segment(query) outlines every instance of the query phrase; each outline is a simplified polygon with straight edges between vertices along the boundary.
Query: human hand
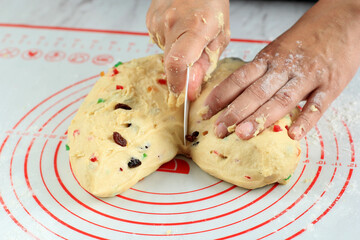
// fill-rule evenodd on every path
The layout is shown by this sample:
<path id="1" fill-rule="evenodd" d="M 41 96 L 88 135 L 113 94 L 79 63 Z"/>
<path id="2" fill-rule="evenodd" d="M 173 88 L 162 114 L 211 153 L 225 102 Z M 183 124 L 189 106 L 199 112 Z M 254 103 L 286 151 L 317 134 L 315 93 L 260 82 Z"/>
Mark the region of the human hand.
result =
<path id="1" fill-rule="evenodd" d="M 215 123 L 215 132 L 217 136 L 222 138 L 228 135 L 233 128 L 240 139 L 249 139 L 256 135 L 292 110 L 301 100 L 307 100 L 300 115 L 288 130 L 288 134 L 292 139 L 299 140 L 313 127 L 335 98 L 339 95 L 355 74 L 360 64 L 360 45 L 357 41 L 360 37 L 360 4 L 355 0 L 346 1 L 320 1 L 312 8 L 290 29 L 262 50 L 253 61 L 241 67 L 216 87 L 212 91 L 205 102 L 208 107 L 208 111 L 203 117 L 208 119 L 227 106 Z"/>
<path id="2" fill-rule="evenodd" d="M 190 75 L 188 96 L 190 100 L 193 100 L 200 94 L 202 82 L 207 73 L 211 72 L 216 65 L 218 59 L 230 40 L 229 19 L 229 0 L 224 0 L 153 0 L 147 14 L 146 22 L 151 38 L 158 46 L 164 50 L 164 60 L 165 70 L 170 90 L 177 94 L 181 92 L 185 86 L 187 66 L 191 66 L 190 71 Z"/>

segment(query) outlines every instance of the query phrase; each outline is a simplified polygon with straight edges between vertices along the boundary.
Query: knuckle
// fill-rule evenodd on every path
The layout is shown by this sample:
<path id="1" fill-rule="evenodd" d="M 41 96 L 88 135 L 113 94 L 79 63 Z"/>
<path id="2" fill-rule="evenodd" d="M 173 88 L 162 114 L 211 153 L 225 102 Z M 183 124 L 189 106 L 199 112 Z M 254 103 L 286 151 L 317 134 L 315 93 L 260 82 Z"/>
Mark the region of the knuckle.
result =
<path id="1" fill-rule="evenodd" d="M 268 97 L 268 95 L 266 91 L 261 87 L 254 84 L 253 84 L 249 86 L 247 90 L 250 94 L 256 97 L 259 101 L 264 102 Z"/>
<path id="2" fill-rule="evenodd" d="M 300 114 L 300 115 L 296 121 L 296 123 L 300 124 L 301 127 L 304 128 L 305 131 L 307 131 L 311 129 L 313 124 L 312 123 L 312 122 L 309 115 L 307 114 Z"/>
<path id="3" fill-rule="evenodd" d="M 289 91 L 280 91 L 274 95 L 274 99 L 281 107 L 285 108 L 291 105 L 293 105 L 294 100 L 293 93 L 292 93 Z"/>
<path id="4" fill-rule="evenodd" d="M 238 109 L 234 107 L 232 108 L 227 109 L 225 115 L 224 113 L 224 118 L 228 121 L 226 121 L 228 124 L 229 125 L 235 124 L 241 121 L 242 119 L 241 113 L 237 110 Z"/>
<path id="5" fill-rule="evenodd" d="M 233 85 L 240 89 L 244 87 L 244 83 L 243 79 L 244 79 L 246 75 L 245 75 L 244 71 L 237 71 L 235 72 L 231 75 L 230 75 L 228 79 L 232 85 Z"/>
<path id="6" fill-rule="evenodd" d="M 224 107 L 224 102 L 221 96 L 221 93 L 219 91 L 215 91 L 213 95 L 213 101 L 211 105 L 211 110 L 214 112 L 216 112 L 220 110 L 223 105 Z"/>
<path id="7" fill-rule="evenodd" d="M 204 24 L 208 21 L 205 19 L 210 19 L 202 12 L 196 12 L 189 20 L 191 23 L 193 29 L 199 29 L 199 30 L 203 28 Z"/>
<path id="8" fill-rule="evenodd" d="M 186 66 L 186 62 L 184 58 L 180 57 L 175 57 L 179 54 L 173 54 L 172 56 L 168 56 L 165 62 L 165 69 L 168 71 L 173 72 L 177 72 L 185 70 Z"/>
<path id="9" fill-rule="evenodd" d="M 167 9 L 164 14 L 164 25 L 168 27 L 166 28 L 172 28 L 172 27 L 176 21 L 177 17 L 175 10 L 172 8 L 168 9 Z"/>

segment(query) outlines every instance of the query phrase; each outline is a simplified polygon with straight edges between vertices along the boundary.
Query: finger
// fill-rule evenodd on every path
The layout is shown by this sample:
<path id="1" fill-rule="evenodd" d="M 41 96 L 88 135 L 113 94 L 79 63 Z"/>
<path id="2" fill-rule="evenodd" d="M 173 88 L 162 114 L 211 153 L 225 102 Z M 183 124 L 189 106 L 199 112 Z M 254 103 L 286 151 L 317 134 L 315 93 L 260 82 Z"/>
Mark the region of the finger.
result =
<path id="1" fill-rule="evenodd" d="M 294 78 L 289 81 L 267 102 L 263 105 L 251 115 L 239 124 L 236 128 L 235 132 L 239 138 L 247 140 L 257 135 L 280 119 L 293 110 L 296 106 L 308 92 L 312 91 L 313 86 L 304 84 L 304 80 Z M 279 126 L 275 131 L 287 131 L 287 129 L 283 129 Z M 299 91 L 300 87 L 303 87 L 302 91 Z"/>
<path id="2" fill-rule="evenodd" d="M 200 57 L 205 47 L 207 46 L 208 42 L 207 40 L 196 33 L 192 32 L 186 32 L 175 42 L 167 55 L 165 53 L 165 57 L 164 61 L 165 65 L 165 70 L 167 77 L 169 85 L 171 91 L 175 93 L 180 93 L 183 89 L 185 84 L 186 76 L 186 72 L 187 66 L 193 65 Z"/>
<path id="3" fill-rule="evenodd" d="M 251 85 L 225 109 L 218 119 L 215 124 L 216 128 L 215 134 L 221 138 L 227 136 L 229 132 L 228 128 L 231 126 L 236 125 L 258 109 L 261 105 L 268 101 L 281 87 L 283 87 L 288 80 L 288 76 L 286 72 L 281 72 L 279 73 L 273 70 L 271 70 L 258 80 Z"/>
<path id="4" fill-rule="evenodd" d="M 208 55 L 203 52 L 201 56 L 198 61 L 196 61 L 190 69 L 190 75 L 188 92 L 188 96 L 190 101 L 194 101 L 197 98 L 201 91 L 201 88 L 202 82 L 205 76 L 206 69 L 208 69 L 210 65 Z"/>
<path id="5" fill-rule="evenodd" d="M 312 129 L 323 114 L 330 105 L 331 99 L 332 94 L 326 92 L 319 89 L 311 94 L 303 108 L 301 113 L 289 129 L 289 137 L 295 140 L 299 140 L 306 135 L 306 133 Z"/>
<path id="6" fill-rule="evenodd" d="M 164 30 L 162 18 L 159 17 L 159 13 L 157 11 L 153 12 L 154 11 L 148 11 L 146 18 L 146 25 L 148 29 L 150 39 L 162 49 L 164 49 L 165 41 L 164 34 Z"/>
<path id="7" fill-rule="evenodd" d="M 225 107 L 231 102 L 240 94 L 252 83 L 259 78 L 264 75 L 267 70 L 267 63 L 263 60 L 258 59 L 246 64 L 238 69 L 218 85 L 213 89 L 205 101 L 205 106 L 208 106 L 208 111 L 203 117 L 205 120 L 210 118 Z"/>
<path id="8" fill-rule="evenodd" d="M 191 76 L 189 83 L 189 87 L 188 96 L 191 101 L 194 101 L 200 94 L 201 90 L 201 86 L 205 76 L 209 77 L 212 71 L 216 68 L 219 57 L 229 43 L 229 38 L 226 34 L 222 33 L 212 41 L 207 47 L 208 51 L 204 50 L 200 58 L 195 62 L 191 68 Z"/>
<path id="9" fill-rule="evenodd" d="M 207 24 L 204 23 L 199 16 L 199 17 L 194 18 L 192 22 L 184 20 L 186 22 L 179 22 L 175 23 L 172 29 L 165 33 L 165 49 L 164 53 L 165 57 L 165 69 L 171 92 L 179 93 L 183 90 L 185 83 L 187 66 L 193 65 L 201 56 L 205 48 L 209 44 L 211 40 L 216 38 L 220 32 L 219 25 L 210 22 L 215 21 L 212 17 Z"/>

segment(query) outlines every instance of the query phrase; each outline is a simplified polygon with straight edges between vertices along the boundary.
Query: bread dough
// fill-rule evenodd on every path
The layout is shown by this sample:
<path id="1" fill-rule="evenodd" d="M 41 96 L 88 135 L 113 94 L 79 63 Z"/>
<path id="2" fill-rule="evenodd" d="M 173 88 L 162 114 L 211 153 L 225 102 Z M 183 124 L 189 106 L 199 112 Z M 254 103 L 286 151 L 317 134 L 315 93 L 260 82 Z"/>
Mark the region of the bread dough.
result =
<path id="1" fill-rule="evenodd" d="M 198 99 L 191 105 L 190 112 L 189 132 L 199 131 L 199 136 L 190 146 L 191 157 L 203 170 L 212 175 L 235 185 L 249 189 L 258 188 L 273 183 L 278 182 L 284 184 L 296 168 L 301 153 L 299 142 L 291 139 L 288 135 L 285 126 L 290 126 L 292 122 L 289 114 L 274 124 L 280 127 L 281 131 L 275 132 L 273 125 L 257 136 L 249 140 L 241 140 L 235 134 L 231 134 L 224 139 L 220 139 L 215 136 L 213 128 L 215 122 L 221 112 L 214 116 L 209 120 L 202 120 L 201 114 L 204 114 L 203 103 L 213 88 L 238 68 L 245 63 L 240 60 L 232 58 L 221 60 L 219 65 L 206 85 Z M 297 114 L 296 108 L 291 114 L 294 119 Z M 229 127 L 230 132 L 236 129 Z"/>
<path id="2" fill-rule="evenodd" d="M 210 79 L 201 95 L 191 106 L 189 128 L 191 133 L 198 131 L 199 135 L 185 148 L 183 144 L 183 105 L 179 104 L 183 102 L 183 96 L 177 98 L 172 95 L 167 88 L 161 54 L 143 58 L 136 59 L 112 69 L 97 82 L 80 107 L 68 130 L 68 138 L 70 150 L 70 163 L 75 176 L 83 188 L 95 195 L 101 197 L 109 197 L 123 192 L 154 171 L 164 163 L 171 160 L 177 154 L 190 155 L 199 166 L 210 174 L 229 182 L 245 188 L 255 188 L 276 182 L 285 183 L 285 179 L 293 172 L 296 167 L 300 153 L 299 143 L 289 138 L 286 131 L 274 132 L 271 127 L 258 136 L 247 141 L 241 141 L 234 133 L 223 139 L 218 139 L 213 133 L 213 124 L 217 116 L 203 122 L 200 113 L 204 113 L 203 103 L 206 97 L 214 86 L 224 79 L 237 68 L 242 65 L 242 61 L 231 59 L 222 60 Z M 288 115 L 277 123 L 282 129 L 291 124 L 291 120 Z"/>
<path id="3" fill-rule="evenodd" d="M 115 75 L 113 69 L 98 80 L 80 107 L 68 130 L 68 136 L 70 151 L 70 161 L 73 172 L 82 187 L 96 196 L 105 197 L 113 196 L 126 190 L 143 178 L 156 170 L 164 163 L 172 159 L 178 152 L 182 152 L 183 126 L 183 113 L 180 107 L 176 107 L 176 99 L 170 95 L 165 81 L 164 69 L 161 55 L 156 55 L 138 59 L 123 64 L 116 68 L 119 73 Z M 114 142 L 113 132 L 118 132 L 128 143 L 125 147 L 119 145 Z M 137 159 L 141 162 L 140 166 L 129 168 L 128 164 L 133 159 Z M 115 106 L 120 103 L 128 105 L 132 110 L 119 108 L 115 110 Z"/>

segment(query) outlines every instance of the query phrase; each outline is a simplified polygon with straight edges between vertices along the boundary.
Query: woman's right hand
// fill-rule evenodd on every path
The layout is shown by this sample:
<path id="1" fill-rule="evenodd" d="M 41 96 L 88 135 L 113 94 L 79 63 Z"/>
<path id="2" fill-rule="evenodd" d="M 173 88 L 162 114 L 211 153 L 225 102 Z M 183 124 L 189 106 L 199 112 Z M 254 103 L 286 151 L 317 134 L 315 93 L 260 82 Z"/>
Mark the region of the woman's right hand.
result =
<path id="1" fill-rule="evenodd" d="M 184 89 L 186 80 L 186 72 L 187 66 L 191 66 L 188 96 L 190 100 L 195 100 L 200 93 L 203 80 L 210 68 L 215 67 L 218 59 L 221 54 L 230 41 L 229 18 L 229 0 L 223 0 L 153 0 L 147 14 L 146 22 L 151 38 L 158 46 L 164 50 L 164 62 L 168 85 L 171 91 L 178 95 Z"/>

